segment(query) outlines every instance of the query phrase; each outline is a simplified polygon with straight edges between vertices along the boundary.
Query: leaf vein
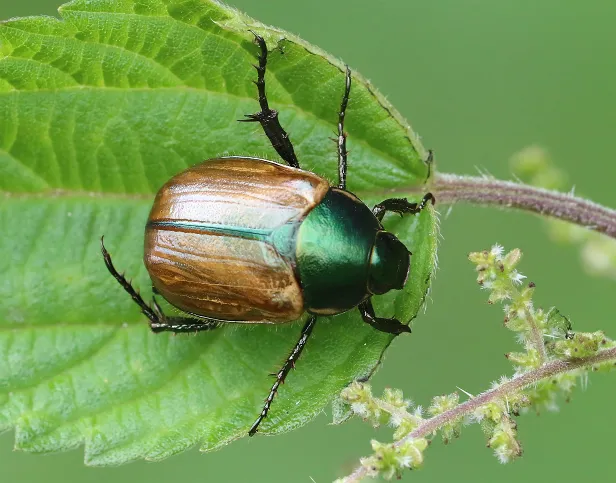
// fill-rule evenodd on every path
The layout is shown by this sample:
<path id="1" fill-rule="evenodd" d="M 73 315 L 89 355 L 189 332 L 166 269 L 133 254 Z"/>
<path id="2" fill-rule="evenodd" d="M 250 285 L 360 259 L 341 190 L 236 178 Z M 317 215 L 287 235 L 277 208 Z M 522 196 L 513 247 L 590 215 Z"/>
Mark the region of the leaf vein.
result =
<path id="1" fill-rule="evenodd" d="M 29 166 L 20 160 L 9 152 L 2 148 L 0 148 L 0 154 L 4 154 L 7 158 L 15 162 L 15 164 L 19 166 L 19 169 L 23 169 L 24 173 L 28 173 L 27 175 L 32 178 L 36 179 L 45 184 L 45 186 L 51 188 L 51 186 L 47 180 L 37 173 Z"/>

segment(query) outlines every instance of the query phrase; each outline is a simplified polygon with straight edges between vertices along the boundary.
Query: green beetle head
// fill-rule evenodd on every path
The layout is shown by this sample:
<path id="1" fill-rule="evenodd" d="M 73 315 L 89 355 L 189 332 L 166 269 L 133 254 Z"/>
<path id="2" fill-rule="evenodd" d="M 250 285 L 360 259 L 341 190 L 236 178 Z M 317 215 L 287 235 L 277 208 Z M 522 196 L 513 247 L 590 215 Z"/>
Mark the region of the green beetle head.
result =
<path id="1" fill-rule="evenodd" d="M 410 253 L 403 243 L 394 235 L 385 231 L 379 231 L 376 236 L 375 243 L 370 258 L 370 262 L 368 286 L 369 291 L 373 294 L 379 295 L 387 292 L 392 289 L 402 289 L 406 282 L 408 276 L 410 264 Z"/>

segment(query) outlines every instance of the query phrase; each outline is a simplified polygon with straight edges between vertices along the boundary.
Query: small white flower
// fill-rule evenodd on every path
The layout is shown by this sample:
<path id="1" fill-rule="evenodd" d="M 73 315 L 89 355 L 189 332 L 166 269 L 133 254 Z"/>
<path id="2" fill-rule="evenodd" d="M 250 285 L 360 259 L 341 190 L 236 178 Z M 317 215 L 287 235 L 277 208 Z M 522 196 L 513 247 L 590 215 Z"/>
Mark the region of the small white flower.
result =
<path id="1" fill-rule="evenodd" d="M 496 257 L 497 259 L 501 257 L 504 251 L 504 250 L 503 246 L 496 244 L 491 248 L 490 254 Z"/>
<path id="2" fill-rule="evenodd" d="M 391 414 L 390 420 L 389 421 L 389 425 L 395 428 L 397 428 L 402 423 L 403 419 L 400 415 L 396 414 Z"/>
<path id="3" fill-rule="evenodd" d="M 526 277 L 515 270 L 513 270 L 510 275 L 510 278 L 514 284 L 520 285 L 522 282 Z"/>
<path id="4" fill-rule="evenodd" d="M 413 462 L 411 456 L 409 455 L 401 455 L 396 457 L 396 460 L 399 465 L 400 466 L 406 468 L 410 468 Z"/>
<path id="5" fill-rule="evenodd" d="M 505 446 L 501 446 L 497 448 L 496 448 L 494 452 L 497 458 L 501 464 L 505 464 L 511 461 L 511 453 L 509 449 Z"/>
<path id="6" fill-rule="evenodd" d="M 351 404 L 351 410 L 356 414 L 366 419 L 369 415 L 369 411 L 367 405 L 363 403 L 356 402 Z"/>

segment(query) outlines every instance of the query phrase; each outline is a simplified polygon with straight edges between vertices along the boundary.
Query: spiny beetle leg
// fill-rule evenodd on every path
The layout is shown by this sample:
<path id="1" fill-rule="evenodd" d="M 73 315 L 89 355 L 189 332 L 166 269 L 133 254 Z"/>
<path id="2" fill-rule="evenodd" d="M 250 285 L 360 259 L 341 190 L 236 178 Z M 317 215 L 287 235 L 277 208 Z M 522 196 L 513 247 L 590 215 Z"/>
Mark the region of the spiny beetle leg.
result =
<path id="1" fill-rule="evenodd" d="M 149 319 L 149 324 L 152 331 L 156 333 L 164 331 L 171 331 L 176 333 L 197 331 L 212 330 L 220 325 L 219 321 L 207 320 L 202 322 L 194 319 L 182 317 L 166 317 L 156 299 L 153 296 L 153 303 L 152 307 L 145 302 L 139 293 L 123 275 L 119 273 L 113 264 L 111 256 L 104 246 L 104 237 L 101 237 L 101 250 L 107 269 L 141 309 L 142 313 Z"/>
<path id="2" fill-rule="evenodd" d="M 203 331 L 207 331 L 215 329 L 223 325 L 219 322 L 215 321 L 207 321 L 201 322 L 195 319 L 180 317 L 165 317 L 164 321 L 159 323 L 151 323 L 150 326 L 151 330 L 156 333 L 167 331 L 175 333 L 194 333 L 196 334 Z"/>
<path id="3" fill-rule="evenodd" d="M 431 175 L 432 166 L 434 162 L 434 153 L 432 149 L 428 149 L 428 155 L 425 161 L 424 162 L 428 168 L 428 169 L 424 183 L 428 181 Z"/>
<path id="4" fill-rule="evenodd" d="M 346 69 L 345 88 L 339 112 L 337 145 L 338 151 L 338 168 L 339 180 L 338 187 L 341 189 L 346 189 L 347 162 L 346 134 L 344 131 L 344 123 L 346 111 L 348 104 L 351 86 L 351 71 L 347 64 Z"/>
<path id="5" fill-rule="evenodd" d="M 154 311 L 143 299 L 138 292 L 134 289 L 129 281 L 127 281 L 125 277 L 117 271 L 112 262 L 111 256 L 104 246 L 104 235 L 101 239 L 101 251 L 106 266 L 108 270 L 118 282 L 131 297 L 135 303 L 139 306 L 143 314 L 150 320 L 150 324 L 159 323 L 161 322 L 159 315 L 163 313 L 160 312 L 160 308 L 157 303 Z"/>
<path id="6" fill-rule="evenodd" d="M 426 193 L 420 203 L 411 203 L 405 198 L 393 198 L 385 200 L 375 206 L 372 211 L 376 218 L 381 221 L 387 211 L 394 212 L 400 214 L 401 216 L 405 214 L 416 214 L 422 211 L 429 202 L 435 203 L 435 197 L 430 193 Z"/>
<path id="7" fill-rule="evenodd" d="M 292 144 L 288 135 L 281 125 L 278 118 L 278 111 L 270 109 L 266 94 L 265 76 L 267 63 L 268 52 L 265 40 L 253 30 L 249 31 L 255 36 L 255 41 L 260 48 L 260 53 L 258 58 L 259 64 L 254 66 L 257 71 L 257 80 L 255 83 L 258 90 L 258 99 L 261 109 L 258 113 L 246 115 L 240 122 L 259 122 L 272 145 L 282 159 L 290 166 L 296 168 L 300 167 Z"/>
<path id="8" fill-rule="evenodd" d="M 264 406 L 259 416 L 249 430 L 249 436 L 253 436 L 258 430 L 259 425 L 266 417 L 273 401 L 281 384 L 283 384 L 289 372 L 299 358 L 311 334 L 317 319 L 316 315 L 311 315 L 308 319 L 303 328 L 299 339 L 295 346 L 287 358 L 279 372 L 276 375 L 276 380 L 272 386 L 269 394 L 265 400 Z"/>

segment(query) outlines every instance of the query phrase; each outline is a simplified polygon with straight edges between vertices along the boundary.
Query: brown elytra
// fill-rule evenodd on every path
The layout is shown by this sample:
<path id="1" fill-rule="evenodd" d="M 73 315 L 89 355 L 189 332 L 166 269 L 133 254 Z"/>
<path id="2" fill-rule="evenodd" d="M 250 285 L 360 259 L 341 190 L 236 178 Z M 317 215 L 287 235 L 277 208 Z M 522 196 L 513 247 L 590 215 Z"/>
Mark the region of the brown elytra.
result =
<path id="1" fill-rule="evenodd" d="M 294 247 L 276 246 L 276 230 L 284 230 L 279 239 L 289 239 L 287 234 L 298 226 L 310 210 L 322 200 L 330 187 L 328 182 L 315 174 L 267 161 L 244 157 L 233 157 L 209 160 L 179 174 L 167 182 L 157 194 L 145 231 L 145 264 L 156 290 L 170 303 L 186 312 L 216 319 L 241 322 L 281 323 L 299 318 L 304 311 L 303 294 L 294 269 L 294 254 L 284 249 Z"/>

